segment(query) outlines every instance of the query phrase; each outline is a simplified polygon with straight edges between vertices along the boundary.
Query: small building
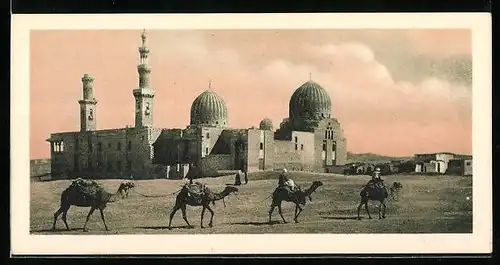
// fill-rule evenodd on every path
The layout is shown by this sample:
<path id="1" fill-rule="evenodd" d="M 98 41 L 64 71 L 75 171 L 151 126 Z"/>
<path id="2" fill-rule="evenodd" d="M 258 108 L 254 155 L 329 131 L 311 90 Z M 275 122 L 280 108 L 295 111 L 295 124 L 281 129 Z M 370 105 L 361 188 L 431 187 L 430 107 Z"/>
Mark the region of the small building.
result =
<path id="1" fill-rule="evenodd" d="M 424 163 L 422 167 L 420 172 L 423 173 L 435 173 L 444 174 L 446 171 L 446 165 L 444 161 L 431 161 L 427 163 Z"/>
<path id="2" fill-rule="evenodd" d="M 472 158 L 457 158 L 459 159 L 454 159 L 449 161 L 448 169 L 446 173 L 446 174 L 453 175 L 468 176 L 472 176 L 473 173 Z"/>
<path id="3" fill-rule="evenodd" d="M 446 152 L 440 152 L 442 153 L 422 154 L 415 154 L 414 158 L 415 164 L 415 172 L 422 173 L 437 173 L 444 174 L 447 170 L 449 161 L 455 158 L 455 154 Z"/>
<path id="4" fill-rule="evenodd" d="M 472 159 L 464 159 L 464 168 L 463 175 L 466 176 L 472 176 L 473 174 L 473 170 Z"/>

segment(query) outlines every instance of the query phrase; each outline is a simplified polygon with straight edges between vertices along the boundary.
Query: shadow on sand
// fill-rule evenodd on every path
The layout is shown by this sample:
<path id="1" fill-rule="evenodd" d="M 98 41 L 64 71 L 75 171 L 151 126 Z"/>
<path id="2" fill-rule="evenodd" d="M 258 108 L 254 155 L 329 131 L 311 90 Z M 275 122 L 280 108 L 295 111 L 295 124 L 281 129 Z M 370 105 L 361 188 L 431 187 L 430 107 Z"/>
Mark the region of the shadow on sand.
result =
<path id="1" fill-rule="evenodd" d="M 53 232 L 64 232 L 79 231 L 83 231 L 83 228 L 71 228 L 68 230 L 65 228 L 53 230 L 50 228 L 51 229 L 46 229 L 30 230 L 30 233 L 36 233 Z"/>
<path id="2" fill-rule="evenodd" d="M 320 217 L 324 219 L 337 220 L 358 220 L 357 216 L 349 216 L 351 217 L 347 216 L 322 216 Z M 364 219 L 362 216 L 361 219 Z"/>
<path id="3" fill-rule="evenodd" d="M 141 229 L 158 230 L 168 230 L 168 226 L 143 226 L 141 227 L 134 227 L 137 228 Z M 186 225 L 182 226 L 173 226 L 170 228 L 175 229 L 194 229 L 194 227 L 190 228 Z"/>
<path id="4" fill-rule="evenodd" d="M 245 225 L 258 226 L 271 225 L 278 224 L 281 222 L 279 221 L 273 221 L 270 223 L 267 221 L 263 221 L 265 222 L 240 222 L 228 223 L 226 224 L 233 225 Z"/>

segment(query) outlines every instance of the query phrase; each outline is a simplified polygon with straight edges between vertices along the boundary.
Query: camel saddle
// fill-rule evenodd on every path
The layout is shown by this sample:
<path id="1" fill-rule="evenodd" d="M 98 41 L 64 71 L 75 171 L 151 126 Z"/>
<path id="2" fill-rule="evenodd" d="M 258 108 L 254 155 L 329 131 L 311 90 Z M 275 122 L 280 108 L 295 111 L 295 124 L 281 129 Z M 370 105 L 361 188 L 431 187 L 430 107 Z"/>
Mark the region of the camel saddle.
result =
<path id="1" fill-rule="evenodd" d="M 82 193 L 86 195 L 96 194 L 97 193 L 103 189 L 96 181 L 86 179 L 78 178 L 71 183 L 70 187 L 74 187 L 77 191 Z"/>
<path id="2" fill-rule="evenodd" d="M 292 195 L 296 192 L 302 189 L 298 186 L 295 186 L 295 187 L 293 190 L 292 187 L 285 185 L 279 185 L 276 190 L 276 191 L 280 190 L 284 190 L 284 191 L 288 192 L 288 194 Z"/>
<path id="3" fill-rule="evenodd" d="M 195 200 L 200 203 L 204 194 L 206 193 L 207 189 L 205 185 L 199 182 L 194 182 L 196 183 L 189 184 L 185 184 L 186 189 L 187 187 L 188 195 L 190 196 Z"/>
<path id="4" fill-rule="evenodd" d="M 368 188 L 379 190 L 385 190 L 386 193 L 387 191 L 385 185 L 383 181 L 384 180 L 380 180 L 376 181 L 370 180 L 365 186 L 360 193 L 361 196 L 366 195 L 365 193 L 368 192 Z"/>

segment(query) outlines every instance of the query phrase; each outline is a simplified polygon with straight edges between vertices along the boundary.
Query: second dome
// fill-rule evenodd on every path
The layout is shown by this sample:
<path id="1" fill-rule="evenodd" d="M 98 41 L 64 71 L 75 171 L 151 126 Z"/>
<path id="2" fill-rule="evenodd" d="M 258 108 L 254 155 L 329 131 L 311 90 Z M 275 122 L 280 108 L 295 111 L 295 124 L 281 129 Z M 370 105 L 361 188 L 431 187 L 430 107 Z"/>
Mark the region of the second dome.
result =
<path id="1" fill-rule="evenodd" d="M 289 117 L 292 119 L 308 119 L 319 120 L 323 118 L 329 118 L 331 115 L 331 101 L 330 97 L 325 89 L 318 84 L 313 81 L 307 81 L 298 88 L 295 91 L 291 97 L 289 104 Z"/>

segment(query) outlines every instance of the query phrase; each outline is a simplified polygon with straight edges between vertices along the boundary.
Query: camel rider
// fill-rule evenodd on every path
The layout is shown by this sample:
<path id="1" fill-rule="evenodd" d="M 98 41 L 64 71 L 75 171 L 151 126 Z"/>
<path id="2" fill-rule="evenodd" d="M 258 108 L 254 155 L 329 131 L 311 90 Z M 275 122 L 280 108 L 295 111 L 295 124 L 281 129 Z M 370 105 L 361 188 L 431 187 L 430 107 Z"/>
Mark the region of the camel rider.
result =
<path id="1" fill-rule="evenodd" d="M 294 191 L 296 187 L 294 181 L 287 176 L 287 169 L 285 168 L 284 167 L 280 175 L 279 180 L 278 186 L 284 187 L 288 187 L 291 191 Z"/>
<path id="2" fill-rule="evenodd" d="M 381 178 L 381 171 L 379 167 L 377 167 L 372 174 L 372 178 L 369 182 L 368 184 L 370 185 L 373 184 L 379 184 L 383 182 L 383 180 Z"/>

